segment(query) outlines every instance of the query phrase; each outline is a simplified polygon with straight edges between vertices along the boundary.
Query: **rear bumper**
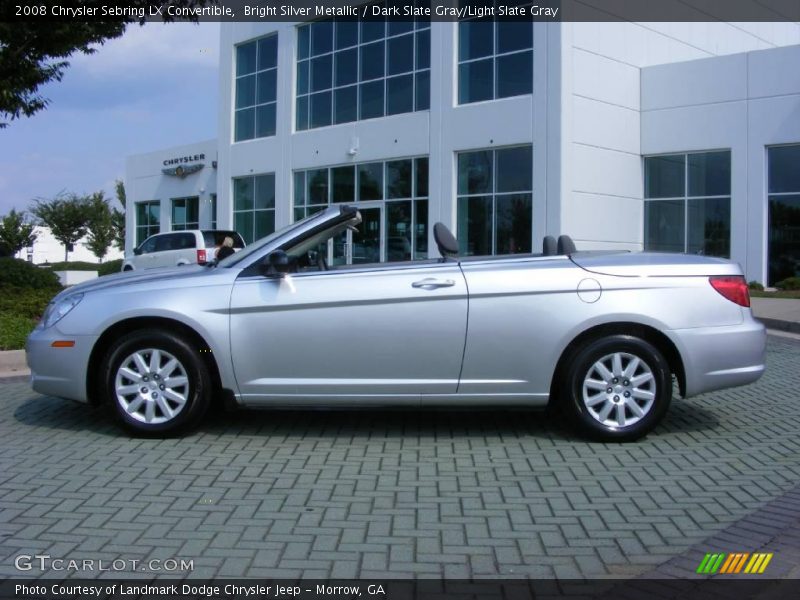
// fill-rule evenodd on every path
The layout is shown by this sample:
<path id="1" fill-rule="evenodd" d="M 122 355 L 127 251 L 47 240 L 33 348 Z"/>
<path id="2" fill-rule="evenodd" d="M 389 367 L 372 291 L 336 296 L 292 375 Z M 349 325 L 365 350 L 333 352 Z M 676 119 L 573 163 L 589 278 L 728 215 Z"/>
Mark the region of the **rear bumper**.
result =
<path id="1" fill-rule="evenodd" d="M 26 343 L 26 359 L 31 372 L 30 379 L 32 388 L 38 393 L 84 402 L 89 402 L 86 386 L 88 365 L 91 352 L 97 339 L 97 336 L 68 336 L 60 333 L 56 326 L 45 330 L 35 329 L 30 335 Z M 52 343 L 57 340 L 74 340 L 75 346 L 68 348 L 53 348 Z"/>
<path id="2" fill-rule="evenodd" d="M 732 326 L 715 327 L 674 330 L 667 332 L 676 344 L 682 356 L 686 380 L 686 389 L 685 398 L 706 392 L 749 384 L 760 378 L 765 369 L 766 341 L 766 330 L 763 324 L 753 318 L 750 310 L 743 310 L 744 318 L 742 323 Z"/>

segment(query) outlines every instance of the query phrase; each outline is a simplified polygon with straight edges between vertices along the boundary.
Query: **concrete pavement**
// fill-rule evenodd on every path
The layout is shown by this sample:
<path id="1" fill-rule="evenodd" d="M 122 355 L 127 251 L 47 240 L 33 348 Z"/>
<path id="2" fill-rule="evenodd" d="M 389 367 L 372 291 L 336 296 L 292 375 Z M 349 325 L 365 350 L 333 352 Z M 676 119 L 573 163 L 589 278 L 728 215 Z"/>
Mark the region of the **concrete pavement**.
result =
<path id="1" fill-rule="evenodd" d="M 662 426 L 638 444 L 609 445 L 586 442 L 539 413 L 524 411 L 242 411 L 207 420 L 196 433 L 177 439 L 131 438 L 118 429 L 108 411 L 38 395 L 22 383 L 3 384 L 0 415 L 0 577 L 20 576 L 13 563 L 18 555 L 41 554 L 67 559 L 148 561 L 172 558 L 193 560 L 193 568 L 165 575 L 185 577 L 378 578 L 605 578 L 643 575 L 669 562 L 659 573 L 668 576 L 691 576 L 702 551 L 775 552 L 769 575 L 782 576 L 798 555 L 791 540 L 778 539 L 767 524 L 793 536 L 797 487 L 800 483 L 800 414 L 796 391 L 800 385 L 800 342 L 769 336 L 766 376 L 752 385 L 674 402 Z M 101 572 L 62 572 L 36 568 L 27 577 L 103 577 Z M 130 571 L 118 576 L 160 576 L 166 573 Z"/>

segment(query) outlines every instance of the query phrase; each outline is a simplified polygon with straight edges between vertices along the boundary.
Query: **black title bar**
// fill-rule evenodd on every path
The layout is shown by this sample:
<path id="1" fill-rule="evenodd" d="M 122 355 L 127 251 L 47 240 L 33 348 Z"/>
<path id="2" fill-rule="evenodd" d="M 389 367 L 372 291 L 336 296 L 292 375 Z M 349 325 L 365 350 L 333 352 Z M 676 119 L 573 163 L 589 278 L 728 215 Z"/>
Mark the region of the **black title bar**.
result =
<path id="1" fill-rule="evenodd" d="M 81 22 L 123 20 L 133 22 L 181 20 L 232 22 L 304 21 L 332 17 L 350 20 L 379 19 L 399 20 L 424 19 L 434 21 L 454 21 L 462 19 L 484 17 L 507 20 L 554 22 L 600 22 L 609 21 L 664 22 L 668 21 L 691 22 L 725 21 L 756 22 L 800 21 L 800 0 L 474 0 L 385 0 L 379 3 L 353 0 L 112 0 L 107 2 L 100 0 L 4 0 L 0 5 L 0 22 Z"/>

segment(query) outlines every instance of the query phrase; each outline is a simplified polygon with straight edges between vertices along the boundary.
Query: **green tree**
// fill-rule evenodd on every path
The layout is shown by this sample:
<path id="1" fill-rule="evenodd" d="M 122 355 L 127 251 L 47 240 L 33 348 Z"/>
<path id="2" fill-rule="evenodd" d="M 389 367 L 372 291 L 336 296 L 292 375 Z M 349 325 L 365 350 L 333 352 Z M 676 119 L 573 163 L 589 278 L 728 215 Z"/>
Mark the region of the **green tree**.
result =
<path id="1" fill-rule="evenodd" d="M 34 224 L 30 222 L 25 211 L 18 212 L 13 208 L 9 213 L 0 219 L 0 256 L 13 256 L 23 248 L 32 246 L 37 236 L 34 232 Z"/>
<path id="2" fill-rule="evenodd" d="M 92 194 L 88 199 L 89 218 L 87 223 L 88 229 L 87 246 L 100 261 L 104 258 L 109 248 L 115 240 L 116 234 L 112 219 L 112 211 L 104 195 L 103 191 Z"/>
<path id="3" fill-rule="evenodd" d="M 111 215 L 112 226 L 114 229 L 114 244 L 121 251 L 125 251 L 125 233 L 126 235 L 125 225 L 126 191 L 122 180 L 116 180 L 115 185 L 116 198 L 123 208 L 122 212 L 116 208 L 112 208 Z"/>
<path id="4" fill-rule="evenodd" d="M 91 214 L 90 209 L 89 199 L 72 194 L 61 193 L 51 200 L 37 199 L 34 207 L 31 212 L 40 220 L 42 224 L 50 228 L 53 235 L 65 248 L 65 262 L 68 261 L 68 254 L 74 244 L 86 235 Z"/>
<path id="5" fill-rule="evenodd" d="M 40 94 L 40 88 L 49 82 L 60 81 L 69 65 L 68 59 L 76 53 L 91 54 L 96 52 L 98 46 L 123 34 L 128 24 L 135 22 L 143 24 L 144 20 L 134 16 L 106 17 L 102 21 L 73 19 L 43 23 L 41 18 L 22 20 L 16 16 L 14 3 L 0 3 L 0 79 L 3 83 L 0 87 L 0 128 L 6 127 L 9 121 L 25 116 L 29 117 L 46 108 L 50 101 Z M 196 7 L 217 4 L 217 0 L 128 0 L 127 6 L 144 9 L 146 15 L 151 7 L 163 7 L 167 5 L 182 7 Z M 70 8 L 97 7 L 97 0 L 72 0 L 68 4 Z M 166 22 L 175 20 L 164 9 L 162 19 Z M 196 17 L 184 20 L 196 21 Z"/>

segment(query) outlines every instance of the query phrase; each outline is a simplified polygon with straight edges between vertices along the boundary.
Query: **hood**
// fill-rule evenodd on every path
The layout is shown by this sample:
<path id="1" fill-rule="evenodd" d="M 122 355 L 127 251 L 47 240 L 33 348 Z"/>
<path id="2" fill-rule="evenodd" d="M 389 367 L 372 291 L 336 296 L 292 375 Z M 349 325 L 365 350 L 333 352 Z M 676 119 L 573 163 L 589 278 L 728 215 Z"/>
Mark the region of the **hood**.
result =
<path id="1" fill-rule="evenodd" d="M 570 259 L 578 266 L 587 271 L 598 274 L 625 277 L 667 277 L 729 275 L 741 275 L 742 271 L 738 264 L 725 259 L 696 255 L 642 252 L 638 253 L 618 252 L 578 252 L 570 255 Z"/>
<path id="2" fill-rule="evenodd" d="M 58 298 L 75 293 L 85 293 L 103 289 L 170 280 L 176 286 L 181 285 L 181 279 L 185 282 L 200 278 L 204 278 L 216 272 L 216 268 L 197 265 L 187 265 L 178 267 L 169 267 L 150 269 L 142 271 L 129 271 L 100 277 L 68 288 L 59 293 Z"/>

